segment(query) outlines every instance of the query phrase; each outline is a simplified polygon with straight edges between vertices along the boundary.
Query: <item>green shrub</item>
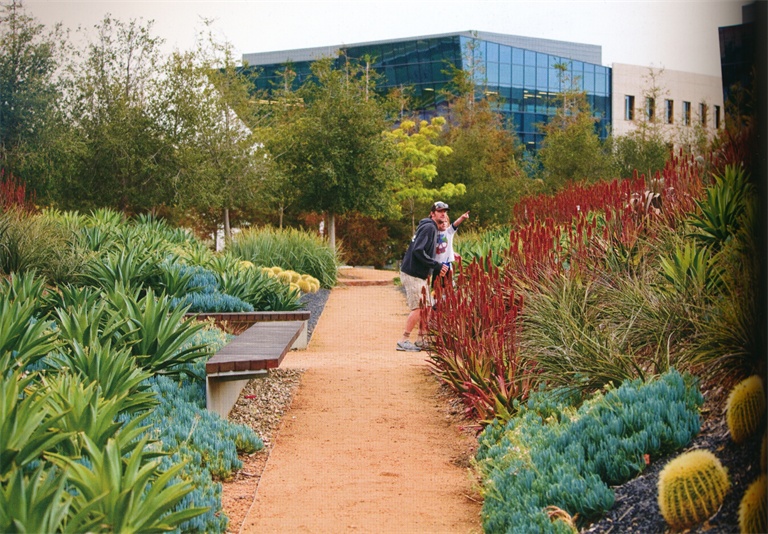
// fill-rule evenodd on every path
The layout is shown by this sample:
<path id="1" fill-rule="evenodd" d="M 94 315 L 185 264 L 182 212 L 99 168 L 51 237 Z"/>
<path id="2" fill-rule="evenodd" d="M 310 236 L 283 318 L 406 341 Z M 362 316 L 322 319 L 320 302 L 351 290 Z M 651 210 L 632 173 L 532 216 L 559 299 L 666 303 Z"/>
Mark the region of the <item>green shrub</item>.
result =
<path id="1" fill-rule="evenodd" d="M 304 274 L 309 274 L 318 279 L 324 288 L 331 288 L 336 284 L 339 259 L 334 251 L 330 249 L 327 242 L 313 234 L 293 229 L 281 230 L 262 228 L 263 229 L 246 230 L 235 236 L 227 245 L 227 252 L 238 259 L 247 260 L 258 266 L 277 266 Z"/>
<path id="2" fill-rule="evenodd" d="M 576 410 L 568 405 L 574 397 L 563 396 L 562 390 L 532 394 L 526 406 L 520 406 L 520 413 L 503 425 L 496 423 L 489 425 L 480 436 L 477 454 L 478 468 L 483 480 L 483 524 L 486 532 L 533 531 L 545 525 L 544 531 L 558 531 L 559 527 L 545 523 L 542 515 L 547 506 L 556 506 L 583 522 L 602 514 L 613 505 L 613 493 L 608 486 L 622 483 L 637 475 L 645 467 L 644 454 L 654 456 L 684 447 L 699 430 L 698 408 L 704 400 L 694 384 L 673 370 L 653 382 L 627 381 L 618 388 L 596 396 Z M 567 404 L 558 406 L 563 399 Z"/>
<path id="3" fill-rule="evenodd" d="M 510 228 L 505 226 L 496 229 L 479 232 L 470 230 L 460 232 L 456 234 L 454 245 L 455 251 L 461 256 L 463 264 L 468 264 L 475 260 L 482 262 L 490 255 L 492 263 L 496 266 L 500 266 L 503 261 L 505 251 L 509 249 L 510 245 Z"/>

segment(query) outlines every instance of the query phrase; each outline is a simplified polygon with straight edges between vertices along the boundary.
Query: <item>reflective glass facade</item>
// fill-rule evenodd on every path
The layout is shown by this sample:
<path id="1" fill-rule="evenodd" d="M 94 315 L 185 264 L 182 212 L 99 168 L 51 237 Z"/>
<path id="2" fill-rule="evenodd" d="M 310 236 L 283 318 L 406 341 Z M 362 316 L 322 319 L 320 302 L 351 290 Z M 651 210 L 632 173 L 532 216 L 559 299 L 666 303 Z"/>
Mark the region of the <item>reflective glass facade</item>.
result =
<path id="1" fill-rule="evenodd" d="M 537 125 L 546 123 L 555 112 L 555 97 L 563 88 L 556 64 L 567 64 L 565 78 L 573 80 L 578 88 L 585 91 L 593 113 L 599 120 L 596 127 L 601 138 L 606 138 L 611 124 L 611 69 L 597 64 L 562 57 L 457 34 L 397 41 L 366 44 L 339 48 L 347 57 L 357 59 L 368 57 L 375 59 L 373 67 L 382 76 L 378 88 L 385 92 L 394 87 L 411 87 L 415 106 L 424 119 L 443 112 L 447 105 L 441 91 L 449 81 L 450 75 L 445 73 L 449 63 L 458 68 L 470 69 L 468 63 L 474 63 L 478 87 L 483 87 L 489 94 L 498 95 L 498 109 L 508 120 L 527 149 L 538 150 L 543 137 Z M 260 64 L 260 75 L 253 80 L 257 88 L 267 90 L 282 81 L 279 74 L 285 67 L 281 64 Z M 297 86 L 310 76 L 309 61 L 292 62 L 292 67 L 297 75 L 295 82 Z"/>

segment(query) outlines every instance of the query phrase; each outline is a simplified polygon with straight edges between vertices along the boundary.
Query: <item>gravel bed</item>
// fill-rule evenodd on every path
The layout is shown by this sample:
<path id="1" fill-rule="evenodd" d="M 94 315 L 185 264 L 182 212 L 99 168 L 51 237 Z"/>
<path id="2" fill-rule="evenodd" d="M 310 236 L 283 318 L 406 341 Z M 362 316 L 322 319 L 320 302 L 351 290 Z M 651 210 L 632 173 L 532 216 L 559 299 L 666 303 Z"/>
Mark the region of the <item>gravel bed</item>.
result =
<path id="1" fill-rule="evenodd" d="M 302 310 L 310 311 L 310 318 L 308 322 L 308 338 L 309 340 L 318 321 L 330 294 L 330 290 L 321 288 L 317 292 L 304 294 L 301 298 Z"/>

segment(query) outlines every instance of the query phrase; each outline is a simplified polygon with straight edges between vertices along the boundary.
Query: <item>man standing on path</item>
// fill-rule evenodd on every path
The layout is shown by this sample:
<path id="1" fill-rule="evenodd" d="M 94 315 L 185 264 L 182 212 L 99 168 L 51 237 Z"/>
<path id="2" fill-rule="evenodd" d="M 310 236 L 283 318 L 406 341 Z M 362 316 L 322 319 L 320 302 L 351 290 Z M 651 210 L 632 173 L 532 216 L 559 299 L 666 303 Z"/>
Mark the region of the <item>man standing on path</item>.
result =
<path id="1" fill-rule="evenodd" d="M 414 238 L 410 244 L 403 259 L 400 272 L 401 281 L 406 292 L 407 303 L 411 311 L 407 317 L 402 339 L 397 344 L 397 351 L 419 351 L 423 344 L 427 326 L 426 321 L 421 321 L 421 311 L 420 306 L 422 295 L 426 298 L 425 306 L 429 312 L 432 305 L 431 293 L 428 284 L 428 278 L 431 273 L 439 271 L 439 276 L 444 276 L 448 269 L 447 265 L 442 265 L 434 259 L 439 222 L 448 221 L 448 211 L 449 207 L 446 203 L 438 201 L 433 204 L 428 218 L 424 218 L 420 221 Z M 418 323 L 419 327 L 419 338 L 415 344 L 409 340 L 411 332 Z"/>

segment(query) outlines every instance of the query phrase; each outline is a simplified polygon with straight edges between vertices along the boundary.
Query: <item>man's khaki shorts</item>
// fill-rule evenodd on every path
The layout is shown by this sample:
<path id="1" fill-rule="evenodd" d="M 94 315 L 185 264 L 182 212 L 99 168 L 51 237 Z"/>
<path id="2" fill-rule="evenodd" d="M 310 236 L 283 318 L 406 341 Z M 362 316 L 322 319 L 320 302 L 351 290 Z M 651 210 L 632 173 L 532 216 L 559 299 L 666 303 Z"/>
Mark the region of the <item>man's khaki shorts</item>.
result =
<path id="1" fill-rule="evenodd" d="M 419 309 L 422 297 L 422 289 L 426 289 L 426 304 L 430 306 L 433 304 L 431 293 L 426 280 L 411 276 L 401 271 L 400 276 L 401 282 L 406 292 L 407 303 L 410 310 Z"/>

